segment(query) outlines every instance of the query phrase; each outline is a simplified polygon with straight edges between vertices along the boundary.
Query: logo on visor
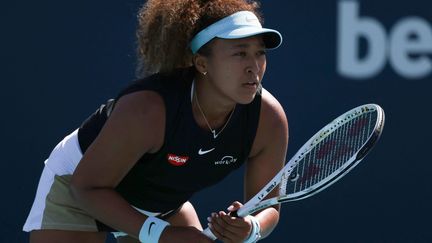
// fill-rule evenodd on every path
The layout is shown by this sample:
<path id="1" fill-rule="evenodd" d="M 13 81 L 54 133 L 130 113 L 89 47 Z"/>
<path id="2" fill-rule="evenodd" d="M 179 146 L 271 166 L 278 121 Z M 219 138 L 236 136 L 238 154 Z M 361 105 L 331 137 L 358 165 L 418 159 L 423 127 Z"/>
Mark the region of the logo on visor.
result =
<path id="1" fill-rule="evenodd" d="M 250 16 L 246 16 L 245 18 L 247 22 L 255 22 L 259 20 L 255 17 Z"/>
<path id="2" fill-rule="evenodd" d="M 151 222 L 148 230 L 148 235 L 150 236 L 152 226 L 155 225 L 155 222 Z"/>

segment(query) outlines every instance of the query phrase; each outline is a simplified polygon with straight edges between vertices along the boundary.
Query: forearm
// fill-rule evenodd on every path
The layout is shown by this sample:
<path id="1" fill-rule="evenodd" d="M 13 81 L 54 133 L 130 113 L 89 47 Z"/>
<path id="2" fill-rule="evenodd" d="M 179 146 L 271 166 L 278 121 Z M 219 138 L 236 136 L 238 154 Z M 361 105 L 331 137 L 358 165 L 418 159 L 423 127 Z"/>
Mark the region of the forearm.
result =
<path id="1" fill-rule="evenodd" d="M 261 233 L 261 237 L 264 238 L 268 236 L 274 229 L 276 227 L 279 220 L 279 211 L 272 207 L 263 210 L 255 216 L 258 221 L 259 221 L 261 230 L 260 233 Z"/>
<path id="2" fill-rule="evenodd" d="M 81 208 L 86 211 L 96 219 L 111 227 L 134 237 L 138 238 L 139 232 L 143 223 L 147 217 L 136 210 L 122 197 L 114 190 L 109 188 L 85 189 L 77 189 L 71 188 L 72 195 L 76 200 Z"/>

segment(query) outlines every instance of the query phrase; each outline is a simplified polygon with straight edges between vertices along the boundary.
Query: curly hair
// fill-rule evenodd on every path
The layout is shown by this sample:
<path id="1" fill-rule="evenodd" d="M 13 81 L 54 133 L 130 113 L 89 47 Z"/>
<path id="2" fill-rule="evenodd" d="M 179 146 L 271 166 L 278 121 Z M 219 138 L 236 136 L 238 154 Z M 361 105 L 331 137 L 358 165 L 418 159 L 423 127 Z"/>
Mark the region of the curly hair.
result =
<path id="1" fill-rule="evenodd" d="M 142 77 L 148 74 L 159 72 L 168 73 L 177 68 L 189 67 L 193 65 L 192 60 L 192 53 L 189 47 L 189 43 L 198 32 L 221 19 L 236 12 L 245 10 L 254 12 L 262 23 L 262 18 L 259 12 L 259 6 L 258 2 L 249 0 L 148 0 L 139 11 L 138 17 L 137 38 L 137 76 Z M 205 55 L 205 49 L 205 45 L 200 53 Z"/>

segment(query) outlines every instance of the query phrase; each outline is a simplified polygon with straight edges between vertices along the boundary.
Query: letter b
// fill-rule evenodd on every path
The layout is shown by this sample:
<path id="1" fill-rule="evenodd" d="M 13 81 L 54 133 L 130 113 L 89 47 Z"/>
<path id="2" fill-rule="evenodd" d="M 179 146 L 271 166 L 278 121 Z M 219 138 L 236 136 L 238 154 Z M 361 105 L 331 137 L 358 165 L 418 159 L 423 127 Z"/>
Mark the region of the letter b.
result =
<path id="1" fill-rule="evenodd" d="M 387 52 L 386 45 L 386 34 L 385 29 L 379 21 L 369 17 L 359 17 L 359 4 L 355 1 L 339 1 L 338 18 L 338 49 L 337 68 L 339 73 L 346 77 L 357 79 L 364 79 L 372 77 L 378 74 L 384 67 L 386 63 Z M 362 58 L 360 58 L 359 51 L 359 42 L 361 37 L 365 38 L 367 44 L 366 55 Z"/>

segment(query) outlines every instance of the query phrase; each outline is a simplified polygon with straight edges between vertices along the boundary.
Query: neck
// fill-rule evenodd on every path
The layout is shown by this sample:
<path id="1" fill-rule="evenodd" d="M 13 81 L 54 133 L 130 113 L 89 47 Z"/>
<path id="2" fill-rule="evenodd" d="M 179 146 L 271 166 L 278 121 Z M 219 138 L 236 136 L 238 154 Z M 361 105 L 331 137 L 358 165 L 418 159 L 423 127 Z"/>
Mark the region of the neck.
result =
<path id="1" fill-rule="evenodd" d="M 212 130 L 219 128 L 225 124 L 228 120 L 236 105 L 234 102 L 230 102 L 220 98 L 214 92 L 210 92 L 210 90 L 215 88 L 210 87 L 206 87 L 204 84 L 205 80 L 194 81 L 194 91 L 193 95 L 192 104 L 194 115 L 200 126 L 206 127 L 208 122 Z"/>

